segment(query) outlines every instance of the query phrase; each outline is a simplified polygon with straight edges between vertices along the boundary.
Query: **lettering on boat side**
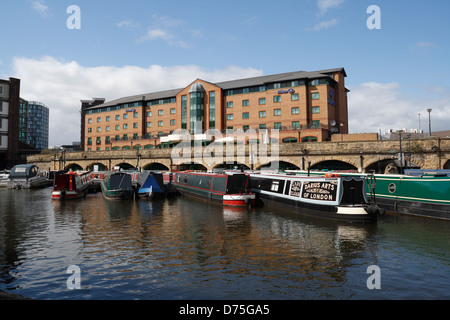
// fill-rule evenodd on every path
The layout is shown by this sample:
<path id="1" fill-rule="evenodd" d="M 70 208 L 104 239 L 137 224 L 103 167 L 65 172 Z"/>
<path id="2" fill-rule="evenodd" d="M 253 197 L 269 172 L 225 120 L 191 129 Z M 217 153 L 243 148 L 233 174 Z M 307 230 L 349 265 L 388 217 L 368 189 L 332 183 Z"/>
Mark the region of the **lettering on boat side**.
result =
<path id="1" fill-rule="evenodd" d="M 334 201 L 336 200 L 337 185 L 337 181 L 315 182 L 308 181 L 304 183 L 303 192 L 301 196 L 302 198 L 307 199 L 315 200 Z"/>
<path id="2" fill-rule="evenodd" d="M 81 289 L 81 270 L 78 266 L 74 265 L 72 265 L 68 267 L 66 272 L 67 274 L 71 274 L 66 281 L 67 287 L 70 290 L 77 289 Z"/>
<path id="3" fill-rule="evenodd" d="M 366 282 L 367 288 L 370 290 L 377 289 L 381 289 L 381 269 L 376 265 L 370 265 L 367 269 L 366 274 L 371 274 L 368 278 Z"/>

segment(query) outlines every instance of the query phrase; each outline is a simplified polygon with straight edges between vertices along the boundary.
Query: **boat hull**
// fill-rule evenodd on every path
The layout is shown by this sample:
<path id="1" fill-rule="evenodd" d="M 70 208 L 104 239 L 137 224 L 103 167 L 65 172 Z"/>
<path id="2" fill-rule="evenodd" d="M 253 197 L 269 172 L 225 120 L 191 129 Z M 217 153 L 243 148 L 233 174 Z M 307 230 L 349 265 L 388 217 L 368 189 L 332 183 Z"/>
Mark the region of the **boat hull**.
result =
<path id="1" fill-rule="evenodd" d="M 202 190 L 194 189 L 187 187 L 176 185 L 177 190 L 181 195 L 190 197 L 198 200 L 210 202 L 221 205 L 231 207 L 241 207 L 254 206 L 256 203 L 256 199 L 255 194 L 228 194 L 216 193 Z"/>

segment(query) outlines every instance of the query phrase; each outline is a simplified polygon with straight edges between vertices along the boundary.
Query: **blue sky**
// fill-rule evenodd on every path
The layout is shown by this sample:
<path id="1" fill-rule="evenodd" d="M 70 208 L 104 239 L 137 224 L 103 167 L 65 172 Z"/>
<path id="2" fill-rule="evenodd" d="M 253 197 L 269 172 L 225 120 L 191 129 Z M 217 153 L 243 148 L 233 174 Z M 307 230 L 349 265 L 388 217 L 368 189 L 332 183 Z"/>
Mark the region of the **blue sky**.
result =
<path id="1" fill-rule="evenodd" d="M 0 4 L 0 26 L 2 30 L 0 62 L 0 78 L 17 77 L 22 80 L 21 96 L 26 99 L 40 101 L 50 106 L 50 144 L 64 144 L 79 140 L 79 118 L 80 100 L 95 97 L 104 97 L 109 100 L 129 95 L 182 87 L 199 78 L 212 82 L 239 78 L 301 70 L 311 71 L 344 66 L 348 75 L 345 85 L 352 91 L 349 95 L 350 132 L 374 132 L 419 127 L 418 113 L 421 113 L 421 128 L 425 130 L 426 108 L 432 108 L 433 130 L 450 130 L 449 78 L 450 64 L 449 18 L 450 2 L 443 0 L 419 1 L 393 0 L 283 0 L 273 1 L 257 0 L 224 1 L 184 0 L 160 1 L 2 0 Z M 71 15 L 66 12 L 70 4 L 80 7 L 81 30 L 68 30 L 66 22 Z M 377 5 L 380 9 L 381 29 L 369 30 L 365 22 L 371 15 L 366 12 L 369 5 Z M 67 122 L 67 115 L 74 121 Z"/>

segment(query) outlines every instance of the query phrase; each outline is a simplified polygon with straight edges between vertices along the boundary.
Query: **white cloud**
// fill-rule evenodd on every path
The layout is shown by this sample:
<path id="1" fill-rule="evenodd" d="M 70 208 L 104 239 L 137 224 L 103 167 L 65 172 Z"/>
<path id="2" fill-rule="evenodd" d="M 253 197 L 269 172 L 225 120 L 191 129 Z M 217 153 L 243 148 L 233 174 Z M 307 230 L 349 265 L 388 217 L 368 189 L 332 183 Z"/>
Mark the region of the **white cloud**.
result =
<path id="1" fill-rule="evenodd" d="M 377 132 L 381 129 L 382 135 L 390 129 L 397 130 L 404 129 L 421 129 L 428 132 L 428 117 L 427 108 L 433 108 L 431 115 L 432 131 L 450 130 L 450 96 L 447 91 L 432 95 L 424 93 L 421 98 L 416 98 L 408 96 L 404 93 L 402 87 L 397 83 L 384 83 L 368 82 L 354 88 L 350 88 L 351 92 L 348 94 L 349 118 L 349 130 L 351 133 L 362 132 Z M 421 124 L 419 128 L 419 113 L 421 113 Z"/>
<path id="2" fill-rule="evenodd" d="M 46 104 L 50 110 L 50 145 L 69 144 L 80 139 L 80 116 L 81 100 L 103 97 L 108 101 L 127 96 L 185 87 L 197 78 L 212 82 L 218 82 L 262 75 L 262 71 L 250 68 L 244 68 L 233 66 L 223 69 L 207 69 L 194 65 L 164 67 L 159 65 L 152 65 L 147 68 L 132 66 L 117 67 L 111 66 L 85 67 L 74 61 L 70 62 L 62 61 L 49 56 L 38 59 L 33 59 L 17 57 L 13 61 L 13 76 L 21 80 L 21 97 L 27 100 L 39 101 Z"/>
<path id="3" fill-rule="evenodd" d="M 306 30 L 311 31 L 318 31 L 324 29 L 326 29 L 330 27 L 335 26 L 338 22 L 338 20 L 334 18 L 328 21 L 324 21 L 317 24 L 312 28 L 309 28 Z"/>
<path id="4" fill-rule="evenodd" d="M 45 18 L 50 16 L 52 15 L 48 6 L 45 5 L 44 1 L 40 0 L 36 0 L 32 1 L 32 8 L 37 12 L 43 17 Z"/>
<path id="5" fill-rule="evenodd" d="M 317 3 L 321 14 L 325 14 L 330 8 L 334 8 L 337 7 L 345 1 L 346 0 L 318 0 Z"/>
<path id="6" fill-rule="evenodd" d="M 430 42 L 417 42 L 415 46 L 417 48 L 425 48 L 434 47 L 434 43 Z"/>

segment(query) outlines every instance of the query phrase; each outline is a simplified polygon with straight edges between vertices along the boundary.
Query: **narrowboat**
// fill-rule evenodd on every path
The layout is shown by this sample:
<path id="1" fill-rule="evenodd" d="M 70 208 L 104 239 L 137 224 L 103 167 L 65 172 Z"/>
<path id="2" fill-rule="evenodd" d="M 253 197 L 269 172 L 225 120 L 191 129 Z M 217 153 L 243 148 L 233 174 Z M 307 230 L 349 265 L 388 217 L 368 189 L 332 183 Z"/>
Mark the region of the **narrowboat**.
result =
<path id="1" fill-rule="evenodd" d="M 164 182 L 162 173 L 148 172 L 141 172 L 137 174 L 137 182 L 138 194 L 141 199 L 164 198 L 168 190 L 164 187 Z"/>
<path id="2" fill-rule="evenodd" d="M 174 173 L 174 179 L 173 184 L 180 194 L 220 204 L 225 206 L 240 207 L 250 206 L 255 204 L 256 200 L 255 194 L 250 190 L 249 181 L 249 174 L 245 173 L 229 172 L 225 173 L 202 173 L 185 171 Z"/>
<path id="3" fill-rule="evenodd" d="M 131 176 L 127 173 L 121 172 L 112 172 L 110 173 L 105 173 L 104 178 L 100 183 L 103 196 L 107 199 L 114 200 L 133 199 L 134 195 L 134 189 L 132 185 L 132 180 Z"/>
<path id="4" fill-rule="evenodd" d="M 366 194 L 373 193 L 376 199 L 376 204 L 385 212 L 389 213 L 409 215 L 446 220 L 450 220 L 450 177 L 444 172 L 422 171 L 424 172 L 414 172 L 413 175 L 405 174 L 372 174 L 352 172 L 334 172 L 340 176 L 355 177 L 363 177 L 369 180 L 372 176 L 373 182 L 371 187 L 370 183 L 366 185 Z M 311 171 L 311 175 L 325 175 L 326 173 L 322 171 Z M 298 170 L 293 173 L 302 174 Z"/>
<path id="5" fill-rule="evenodd" d="M 4 169 L 6 170 L 4 170 L 0 171 L 0 187 L 7 187 L 7 182 L 9 178 L 10 172 L 12 171 Z"/>
<path id="6" fill-rule="evenodd" d="M 90 172 L 68 172 L 64 173 L 55 175 L 54 181 L 54 185 L 52 193 L 52 199 L 58 200 L 71 199 L 77 199 L 85 196 L 88 191 L 89 185 L 91 181 L 92 177 Z"/>
<path id="7" fill-rule="evenodd" d="M 298 213 L 315 217 L 347 222 L 375 222 L 377 219 L 378 209 L 367 197 L 365 190 L 366 179 L 358 177 L 316 177 L 269 173 L 250 173 L 251 190 L 256 193 L 258 202 L 270 207 L 280 208 Z"/>
<path id="8" fill-rule="evenodd" d="M 90 183 L 88 187 L 88 193 L 96 193 L 100 191 L 101 191 L 101 183 L 104 178 L 105 172 L 101 171 L 90 172 L 91 178 L 91 179 Z"/>
<path id="9" fill-rule="evenodd" d="M 36 165 L 25 164 L 14 166 L 11 171 L 7 183 L 7 189 L 20 189 L 43 188 L 48 187 L 52 185 L 53 181 L 49 177 L 49 173 L 46 171 L 40 170 Z"/>

